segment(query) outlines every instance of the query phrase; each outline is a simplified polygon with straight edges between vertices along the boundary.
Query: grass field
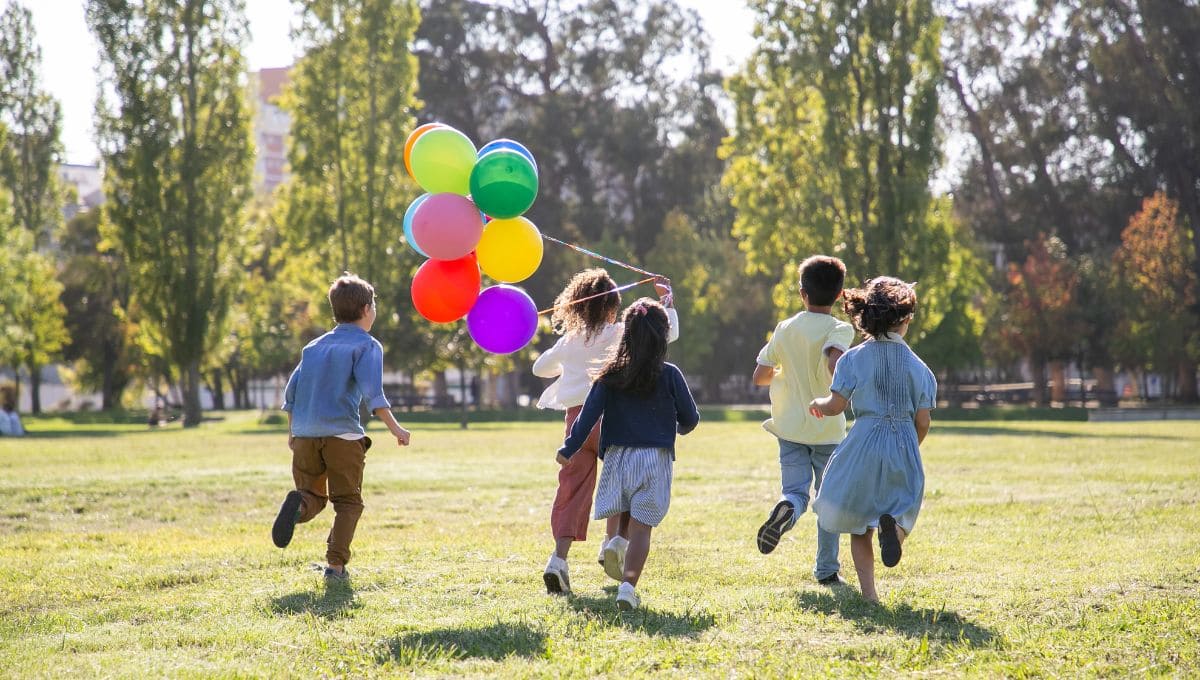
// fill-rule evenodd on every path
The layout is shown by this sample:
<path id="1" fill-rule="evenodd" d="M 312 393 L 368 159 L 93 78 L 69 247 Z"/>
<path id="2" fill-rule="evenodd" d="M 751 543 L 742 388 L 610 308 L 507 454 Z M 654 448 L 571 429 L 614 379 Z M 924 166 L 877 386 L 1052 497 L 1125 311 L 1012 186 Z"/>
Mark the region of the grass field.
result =
<path id="1" fill-rule="evenodd" d="M 540 574 L 551 546 L 547 523 L 561 427 L 548 423 L 414 425 L 414 447 L 399 450 L 380 433 L 368 458 L 364 494 L 367 507 L 355 539 L 352 587 L 327 586 L 308 564 L 321 560 L 332 511 L 299 528 L 288 550 L 274 549 L 268 531 L 291 476 L 283 429 L 256 426 L 254 414 L 236 414 L 194 430 L 27 420 L 41 434 L 22 440 L 0 439 L 0 541 L 0 676 L 236 677 L 437 675 L 502 677 L 665 674 L 682 677 L 945 676 L 1200 676 L 1200 423 L 936 422 L 933 429 L 923 451 L 928 483 L 922 516 L 897 569 L 876 568 L 882 605 L 865 603 L 855 587 L 832 590 L 813 583 L 814 519 L 807 514 L 770 557 L 754 550 L 754 533 L 777 496 L 778 473 L 775 443 L 754 422 L 707 422 L 679 443 L 672 511 L 656 533 L 640 590 L 645 609 L 623 614 L 613 606 L 614 586 L 595 563 L 601 526 L 571 555 L 573 598 L 545 596 Z M 855 585 L 846 538 L 842 538 L 843 574 Z"/>

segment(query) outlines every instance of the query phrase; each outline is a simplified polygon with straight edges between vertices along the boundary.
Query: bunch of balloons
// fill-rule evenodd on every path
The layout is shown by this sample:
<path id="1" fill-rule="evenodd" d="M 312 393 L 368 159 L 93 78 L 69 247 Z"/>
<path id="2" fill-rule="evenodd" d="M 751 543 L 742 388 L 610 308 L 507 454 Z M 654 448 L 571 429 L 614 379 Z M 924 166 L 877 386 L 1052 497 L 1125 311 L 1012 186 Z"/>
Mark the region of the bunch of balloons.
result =
<path id="1" fill-rule="evenodd" d="M 403 219 L 404 239 L 417 253 L 429 259 L 419 267 L 410 286 L 414 306 L 423 317 L 435 323 L 451 323 L 466 316 L 469 335 L 484 350 L 499 354 L 513 353 L 528 344 L 537 330 L 538 314 L 532 298 L 522 289 L 512 285 L 534 274 L 544 255 L 540 231 L 523 214 L 532 206 L 538 191 L 538 167 L 532 154 L 520 143 L 507 139 L 493 140 L 477 151 L 472 141 L 458 130 L 437 122 L 420 126 L 410 134 L 405 144 L 404 160 L 407 171 L 426 192 L 410 204 Z M 499 283 L 481 290 L 481 272 Z"/>

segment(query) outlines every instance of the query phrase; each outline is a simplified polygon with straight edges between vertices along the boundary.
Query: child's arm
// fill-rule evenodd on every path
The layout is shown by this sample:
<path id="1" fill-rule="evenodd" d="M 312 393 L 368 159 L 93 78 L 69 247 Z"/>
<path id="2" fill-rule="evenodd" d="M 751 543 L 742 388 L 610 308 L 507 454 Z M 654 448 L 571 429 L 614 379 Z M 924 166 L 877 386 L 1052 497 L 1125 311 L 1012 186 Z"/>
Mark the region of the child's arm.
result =
<path id="1" fill-rule="evenodd" d="M 698 409 L 682 374 L 676 368 L 673 372 L 672 379 L 674 383 L 674 396 L 676 412 L 677 428 L 678 434 L 685 435 L 691 432 L 697 425 L 700 418 Z"/>
<path id="2" fill-rule="evenodd" d="M 831 392 L 830 396 L 815 399 L 810 402 L 809 411 L 811 414 L 819 419 L 828 416 L 837 416 L 844 412 L 849 402 L 846 398 L 836 392 Z"/>
<path id="3" fill-rule="evenodd" d="M 581 411 L 563 445 L 557 452 L 556 461 L 561 465 L 565 465 L 571 457 L 582 447 L 593 428 L 603 413 L 606 400 L 607 390 L 601 381 L 596 381 L 592 385 Z"/>
<path id="4" fill-rule="evenodd" d="M 752 376 L 752 381 L 755 386 L 769 386 L 771 383 L 775 374 L 775 367 L 762 364 L 757 364 Z"/>
<path id="5" fill-rule="evenodd" d="M 926 408 L 917 410 L 914 416 L 914 423 L 919 444 L 923 443 L 923 441 L 928 433 L 931 426 L 931 410 Z"/>
<path id="6" fill-rule="evenodd" d="M 565 336 L 557 341 L 552 347 L 541 354 L 535 361 L 532 367 L 532 371 L 535 376 L 542 378 L 555 378 L 562 374 L 562 358 Z"/>
<path id="7" fill-rule="evenodd" d="M 411 433 L 407 430 L 399 425 L 389 407 L 380 407 L 373 411 L 374 415 L 383 421 L 400 446 L 407 446 L 410 441 Z"/>
<path id="8" fill-rule="evenodd" d="M 673 292 L 668 278 L 659 276 L 654 282 L 654 286 L 659 298 L 660 302 L 666 309 L 668 320 L 668 343 L 672 343 L 678 340 L 680 334 L 678 314 L 674 307 L 674 301 Z"/>
<path id="9" fill-rule="evenodd" d="M 826 356 L 828 369 L 831 375 L 834 373 L 838 361 L 845 351 L 836 347 L 830 347 L 826 349 Z"/>

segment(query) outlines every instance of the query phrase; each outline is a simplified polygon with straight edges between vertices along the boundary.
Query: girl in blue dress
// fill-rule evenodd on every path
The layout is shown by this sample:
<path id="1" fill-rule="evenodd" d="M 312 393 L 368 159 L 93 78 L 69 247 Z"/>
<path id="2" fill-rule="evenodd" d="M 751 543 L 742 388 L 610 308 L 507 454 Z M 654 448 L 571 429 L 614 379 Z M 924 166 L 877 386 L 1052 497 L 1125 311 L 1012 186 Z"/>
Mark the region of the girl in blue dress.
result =
<path id="1" fill-rule="evenodd" d="M 845 290 L 843 308 L 867 341 L 847 351 L 836 364 L 829 396 L 812 400 L 808 408 L 816 418 L 841 414 L 850 405 L 855 417 L 854 425 L 830 458 L 818 496 L 813 503 L 821 530 L 851 534 L 851 550 L 863 597 L 878 602 L 874 579 L 873 533 L 877 531 L 882 561 L 890 568 L 901 560 L 901 545 L 916 523 L 923 496 L 924 474 L 919 448 L 930 427 L 930 413 L 936 399 L 936 379 L 931 371 L 903 340 L 918 301 L 913 286 L 893 277 L 876 277 L 860 289 Z"/>

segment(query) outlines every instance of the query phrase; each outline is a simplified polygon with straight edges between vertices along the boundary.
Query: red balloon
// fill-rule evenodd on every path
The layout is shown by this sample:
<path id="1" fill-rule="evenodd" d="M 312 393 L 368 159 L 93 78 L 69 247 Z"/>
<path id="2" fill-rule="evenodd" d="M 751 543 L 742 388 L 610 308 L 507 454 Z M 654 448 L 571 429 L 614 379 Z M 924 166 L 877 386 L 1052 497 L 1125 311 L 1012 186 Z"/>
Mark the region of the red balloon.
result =
<path id="1" fill-rule="evenodd" d="M 435 323 L 447 323 L 455 321 L 466 315 L 474 305 L 480 291 L 480 272 L 474 252 L 455 260 L 428 260 L 418 268 L 411 285 L 411 295 L 414 306 L 423 317 Z"/>

